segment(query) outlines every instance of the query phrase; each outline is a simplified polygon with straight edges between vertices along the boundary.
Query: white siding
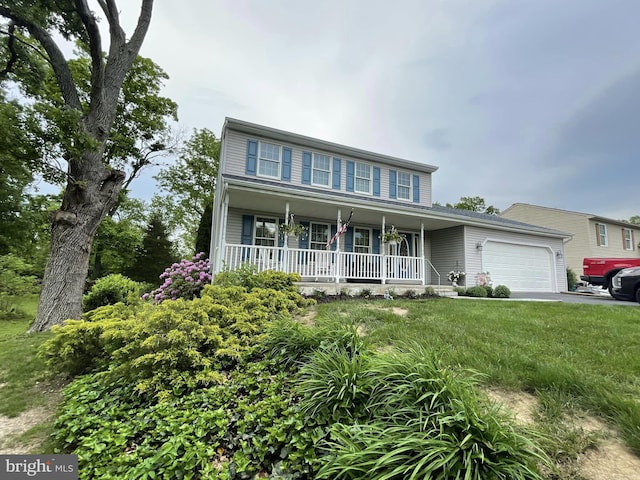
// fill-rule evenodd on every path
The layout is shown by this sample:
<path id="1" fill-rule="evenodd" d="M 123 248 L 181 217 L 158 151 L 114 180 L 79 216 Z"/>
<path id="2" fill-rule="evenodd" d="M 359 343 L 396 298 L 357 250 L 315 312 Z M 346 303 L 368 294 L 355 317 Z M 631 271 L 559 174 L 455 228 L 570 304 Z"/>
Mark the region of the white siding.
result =
<path id="1" fill-rule="evenodd" d="M 323 154 L 341 159 L 341 187 L 340 192 L 346 193 L 346 161 L 360 161 L 380 168 L 380 197 L 364 196 L 374 201 L 378 199 L 389 200 L 389 169 L 403 170 L 420 177 L 420 205 L 431 206 L 431 197 L 432 189 L 431 174 L 411 171 L 400 166 L 394 167 L 387 165 L 373 163 L 367 160 L 347 157 L 327 151 L 323 151 L 308 148 L 303 145 L 285 144 L 263 137 L 251 136 L 231 130 L 226 130 L 225 149 L 226 158 L 223 163 L 223 174 L 227 174 L 239 176 L 245 176 L 247 145 L 247 140 L 265 141 L 292 148 L 291 182 L 282 181 L 283 184 L 302 185 L 302 152 L 307 151 Z M 338 191 L 328 187 L 305 185 L 305 187 L 320 190 Z M 408 206 L 415 203 L 407 202 Z"/>
<path id="2" fill-rule="evenodd" d="M 563 251 L 563 244 L 562 239 L 553 238 L 536 235 L 500 231 L 468 226 L 465 229 L 465 240 L 467 275 L 467 285 L 474 285 L 477 274 L 484 271 L 482 261 L 482 251 L 475 246 L 479 243 L 484 244 L 491 240 L 510 243 L 518 245 L 528 245 L 542 247 L 549 251 L 555 277 L 554 279 L 555 283 L 553 287 L 554 291 L 566 291 L 567 287 L 565 262 L 563 257 L 558 257 L 555 253 Z"/>

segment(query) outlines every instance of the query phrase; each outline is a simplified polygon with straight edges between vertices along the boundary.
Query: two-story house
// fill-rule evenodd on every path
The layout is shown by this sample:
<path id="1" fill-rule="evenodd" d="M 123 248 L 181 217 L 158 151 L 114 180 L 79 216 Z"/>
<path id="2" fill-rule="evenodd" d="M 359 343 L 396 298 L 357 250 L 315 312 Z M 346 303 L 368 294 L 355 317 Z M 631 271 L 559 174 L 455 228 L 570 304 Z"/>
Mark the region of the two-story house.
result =
<path id="1" fill-rule="evenodd" d="M 211 252 L 214 274 L 226 268 L 233 269 L 249 262 L 259 270 L 272 269 L 299 273 L 305 281 L 328 282 L 367 282 L 389 284 L 446 285 L 449 271 L 466 271 L 466 285 L 474 285 L 481 274 L 489 272 L 494 284 L 505 284 L 515 291 L 558 291 L 566 289 L 563 241 L 568 236 L 559 231 L 493 216 L 432 205 L 432 176 L 438 167 L 362 150 L 234 119 L 226 118 L 221 137 L 221 153 L 214 205 Z M 403 235 L 399 244 L 384 243 L 384 234 L 393 228 Z M 305 232 L 297 236 L 282 234 L 283 223 L 304 227 Z"/>
<path id="2" fill-rule="evenodd" d="M 579 277 L 583 272 L 582 264 L 584 258 L 596 257 L 617 258 L 639 258 L 640 225 L 636 225 L 623 221 L 603 217 L 596 215 L 522 203 L 515 203 L 501 213 L 501 217 L 556 229 L 560 229 L 572 234 L 572 238 L 565 246 L 566 263 Z"/>

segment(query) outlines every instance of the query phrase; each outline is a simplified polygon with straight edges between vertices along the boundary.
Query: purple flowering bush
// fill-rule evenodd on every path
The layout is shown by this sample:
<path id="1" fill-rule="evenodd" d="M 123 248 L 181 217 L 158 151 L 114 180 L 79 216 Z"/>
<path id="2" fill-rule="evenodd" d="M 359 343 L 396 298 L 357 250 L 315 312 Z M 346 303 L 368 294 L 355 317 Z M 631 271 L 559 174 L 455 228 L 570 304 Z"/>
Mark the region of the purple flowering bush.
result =
<path id="1" fill-rule="evenodd" d="M 161 286 L 149 293 L 144 294 L 142 298 L 145 300 L 152 300 L 154 304 L 158 304 L 166 300 L 176 300 L 179 298 L 190 300 L 199 296 L 204 286 L 211 283 L 211 265 L 209 259 L 205 258 L 205 253 L 201 252 L 196 255 L 190 260 L 184 259 L 179 263 L 174 263 L 163 272 L 159 278 L 164 281 Z"/>

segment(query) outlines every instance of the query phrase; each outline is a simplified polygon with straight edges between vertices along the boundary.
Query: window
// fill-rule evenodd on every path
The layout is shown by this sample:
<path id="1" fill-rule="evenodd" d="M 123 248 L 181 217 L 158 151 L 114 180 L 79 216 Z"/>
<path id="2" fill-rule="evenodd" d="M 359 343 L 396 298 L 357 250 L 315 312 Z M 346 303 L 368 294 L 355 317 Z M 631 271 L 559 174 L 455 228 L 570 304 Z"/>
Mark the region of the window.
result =
<path id="1" fill-rule="evenodd" d="M 633 234 L 632 230 L 625 228 L 622 229 L 623 239 L 623 246 L 625 250 L 634 250 L 634 247 Z"/>
<path id="2" fill-rule="evenodd" d="M 280 148 L 278 145 L 262 142 L 259 145 L 258 168 L 258 175 L 267 177 L 280 178 Z"/>
<path id="3" fill-rule="evenodd" d="M 311 223 L 310 242 L 310 249 L 315 250 L 326 250 L 326 245 L 329 240 L 329 225 L 325 224 Z"/>
<path id="4" fill-rule="evenodd" d="M 275 218 L 256 217 L 255 228 L 255 245 L 268 246 L 276 246 L 276 240 L 277 222 Z"/>
<path id="5" fill-rule="evenodd" d="M 331 164 L 330 157 L 326 155 L 313 153 L 312 176 L 312 184 L 317 185 L 326 186 L 330 186 L 331 170 Z"/>
<path id="6" fill-rule="evenodd" d="M 411 199 L 410 195 L 411 191 L 411 174 L 404 172 L 398 172 L 397 177 L 397 190 L 396 195 L 397 199 L 407 200 Z"/>
<path id="7" fill-rule="evenodd" d="M 606 225 L 604 224 L 596 224 L 597 234 L 597 242 L 598 246 L 607 246 L 608 242 L 607 241 L 607 232 Z"/>
<path id="8" fill-rule="evenodd" d="M 371 253 L 371 232 L 369 229 L 359 228 L 354 228 L 354 233 L 353 237 L 354 241 L 354 247 L 353 251 L 356 253 Z"/>
<path id="9" fill-rule="evenodd" d="M 372 186 L 371 175 L 372 171 L 371 166 L 366 164 L 360 163 L 355 163 L 355 192 L 371 194 L 371 184 Z"/>

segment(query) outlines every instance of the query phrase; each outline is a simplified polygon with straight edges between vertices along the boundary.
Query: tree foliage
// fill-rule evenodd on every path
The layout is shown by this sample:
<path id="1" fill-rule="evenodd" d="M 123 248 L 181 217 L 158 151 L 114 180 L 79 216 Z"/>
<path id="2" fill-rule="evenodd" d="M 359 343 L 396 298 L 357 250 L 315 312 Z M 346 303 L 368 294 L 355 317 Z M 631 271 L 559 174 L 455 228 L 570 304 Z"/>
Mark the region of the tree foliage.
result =
<path id="1" fill-rule="evenodd" d="M 495 207 L 491 205 L 487 206 L 484 198 L 478 196 L 472 197 L 464 196 L 460 198 L 460 201 L 454 204 L 447 203 L 445 207 L 466 210 L 493 215 L 498 215 L 501 211 Z"/>
<path id="2" fill-rule="evenodd" d="M 171 229 L 184 232 L 184 242 L 190 249 L 194 247 L 196 234 L 196 227 L 202 222 L 206 207 L 212 205 L 218 168 L 220 149 L 220 142 L 212 131 L 205 129 L 195 129 L 183 148 L 174 164 L 161 170 L 155 177 L 160 187 L 167 195 L 154 197 L 153 204 L 155 208 L 163 212 Z"/>
<path id="3" fill-rule="evenodd" d="M 142 246 L 136 253 L 135 261 L 130 269 L 127 273 L 130 278 L 137 281 L 158 284 L 160 276 L 164 271 L 166 267 L 177 261 L 177 257 L 172 243 L 169 238 L 167 228 L 162 219 L 158 214 L 153 214 L 145 231 L 142 241 Z"/>

